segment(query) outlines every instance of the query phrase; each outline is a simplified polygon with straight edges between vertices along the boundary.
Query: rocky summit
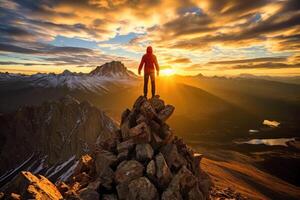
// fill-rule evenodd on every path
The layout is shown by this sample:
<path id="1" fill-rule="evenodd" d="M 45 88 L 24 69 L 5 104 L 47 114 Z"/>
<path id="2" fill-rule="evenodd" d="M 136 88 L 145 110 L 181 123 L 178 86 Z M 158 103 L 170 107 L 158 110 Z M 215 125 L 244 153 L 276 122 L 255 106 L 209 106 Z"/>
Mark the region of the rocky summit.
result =
<path id="1" fill-rule="evenodd" d="M 164 101 L 157 96 L 147 100 L 146 98 L 141 96 L 135 102 L 132 109 L 127 109 L 122 113 L 120 126 L 116 133 L 115 142 L 107 143 L 95 142 L 97 147 L 92 152 L 81 157 L 73 173 L 67 181 L 52 183 L 42 176 L 33 174 L 29 172 L 21 172 L 18 178 L 13 181 L 5 190 L 1 195 L 5 198 L 26 199 L 75 199 L 90 200 L 94 199 L 113 200 L 156 200 L 160 199 L 165 200 L 177 200 L 186 199 L 195 200 L 208 199 L 211 185 L 211 181 L 209 177 L 200 167 L 200 163 L 202 155 L 196 153 L 183 142 L 183 140 L 175 136 L 172 130 L 166 122 L 175 110 L 174 106 L 170 105 L 165 105 Z"/>

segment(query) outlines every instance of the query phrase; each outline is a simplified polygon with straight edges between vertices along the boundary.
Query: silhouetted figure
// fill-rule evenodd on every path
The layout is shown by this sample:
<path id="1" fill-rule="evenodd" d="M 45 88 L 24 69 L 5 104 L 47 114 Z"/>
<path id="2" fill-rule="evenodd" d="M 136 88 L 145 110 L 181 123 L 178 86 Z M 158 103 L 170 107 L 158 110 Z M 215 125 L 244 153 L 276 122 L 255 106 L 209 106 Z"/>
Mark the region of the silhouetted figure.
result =
<path id="1" fill-rule="evenodd" d="M 139 75 L 141 74 L 141 70 L 142 70 L 144 66 L 144 96 L 147 97 L 148 87 L 148 82 L 150 76 L 151 82 L 151 87 L 152 97 L 155 96 L 155 70 L 156 68 L 157 76 L 159 76 L 159 67 L 156 56 L 153 54 L 153 50 L 151 46 L 148 46 L 147 49 L 146 54 L 144 54 L 141 60 L 138 70 Z"/>

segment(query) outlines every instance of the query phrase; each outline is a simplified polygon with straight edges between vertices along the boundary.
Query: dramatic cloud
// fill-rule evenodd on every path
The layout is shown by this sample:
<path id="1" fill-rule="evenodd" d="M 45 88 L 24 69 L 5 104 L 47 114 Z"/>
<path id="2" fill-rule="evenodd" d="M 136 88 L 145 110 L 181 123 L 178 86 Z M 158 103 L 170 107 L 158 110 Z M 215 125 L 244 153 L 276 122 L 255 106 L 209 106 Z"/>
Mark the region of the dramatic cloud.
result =
<path id="1" fill-rule="evenodd" d="M 0 61 L 2 66 L 24 65 L 27 69 L 37 64 L 48 66 L 61 66 L 68 65 L 89 67 L 116 59 L 124 61 L 132 69 L 136 68 L 141 56 L 145 51 L 146 46 L 152 45 L 161 65 L 170 67 L 181 73 L 198 73 L 202 71 L 221 73 L 222 69 L 227 70 L 271 69 L 282 69 L 283 75 L 288 69 L 293 68 L 293 72 L 299 68 L 300 36 L 300 0 L 185 0 L 166 0 L 162 1 L 154 0 L 137 1 L 133 0 L 80 0 L 76 1 L 68 0 L 53 1 L 45 0 L 2 0 L 0 6 Z"/>

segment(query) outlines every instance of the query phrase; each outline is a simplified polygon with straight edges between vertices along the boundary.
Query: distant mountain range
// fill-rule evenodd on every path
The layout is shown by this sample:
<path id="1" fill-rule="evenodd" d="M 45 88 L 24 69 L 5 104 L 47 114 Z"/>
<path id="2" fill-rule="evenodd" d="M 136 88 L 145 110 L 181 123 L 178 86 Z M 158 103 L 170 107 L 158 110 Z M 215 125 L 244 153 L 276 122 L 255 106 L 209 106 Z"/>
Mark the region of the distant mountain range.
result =
<path id="1" fill-rule="evenodd" d="M 111 82 L 119 81 L 122 82 L 127 82 L 136 79 L 137 77 L 134 73 L 128 70 L 124 65 L 124 64 L 118 61 L 113 61 L 97 67 L 89 73 L 77 73 L 71 72 L 67 70 L 60 74 L 48 73 L 50 74 L 43 73 L 39 73 L 31 75 L 17 74 L 4 73 L 0 73 L 0 90 L 4 87 L 14 90 L 17 89 L 22 89 L 30 87 L 55 88 L 67 88 L 71 90 L 79 89 L 83 90 L 94 91 L 99 91 L 99 89 L 106 90 L 105 86 Z"/>
<path id="2" fill-rule="evenodd" d="M 237 77 L 241 78 L 250 79 L 259 79 L 273 81 L 288 83 L 293 84 L 300 84 L 300 76 L 260 76 L 249 74 L 241 74 Z"/>

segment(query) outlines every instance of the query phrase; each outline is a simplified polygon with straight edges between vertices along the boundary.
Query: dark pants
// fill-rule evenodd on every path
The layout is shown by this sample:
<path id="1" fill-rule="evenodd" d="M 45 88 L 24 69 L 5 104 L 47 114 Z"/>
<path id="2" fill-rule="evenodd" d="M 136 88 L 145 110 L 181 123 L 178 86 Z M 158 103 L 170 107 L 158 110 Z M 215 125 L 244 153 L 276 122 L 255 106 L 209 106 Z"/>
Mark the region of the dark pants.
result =
<path id="1" fill-rule="evenodd" d="M 147 96 L 148 88 L 148 83 L 149 77 L 150 75 L 151 83 L 151 88 L 152 96 L 155 96 L 155 72 L 151 72 L 151 73 L 144 74 L 144 96 Z"/>

